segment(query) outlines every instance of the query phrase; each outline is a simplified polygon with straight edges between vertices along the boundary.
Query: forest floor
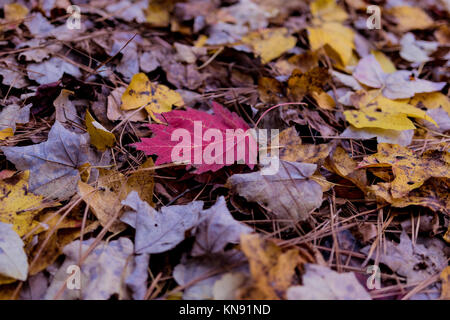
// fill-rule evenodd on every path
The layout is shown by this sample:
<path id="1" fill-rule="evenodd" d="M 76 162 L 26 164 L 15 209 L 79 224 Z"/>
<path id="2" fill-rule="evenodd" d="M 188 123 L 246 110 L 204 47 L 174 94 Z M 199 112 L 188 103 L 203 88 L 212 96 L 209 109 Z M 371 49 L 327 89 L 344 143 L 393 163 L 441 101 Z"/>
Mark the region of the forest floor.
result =
<path id="1" fill-rule="evenodd" d="M 448 95 L 450 33 L 448 1 L 426 0 L 314 0 L 166 0 L 58 0 L 0 1 L 0 299 L 450 299 L 450 152 L 450 102 Z"/>

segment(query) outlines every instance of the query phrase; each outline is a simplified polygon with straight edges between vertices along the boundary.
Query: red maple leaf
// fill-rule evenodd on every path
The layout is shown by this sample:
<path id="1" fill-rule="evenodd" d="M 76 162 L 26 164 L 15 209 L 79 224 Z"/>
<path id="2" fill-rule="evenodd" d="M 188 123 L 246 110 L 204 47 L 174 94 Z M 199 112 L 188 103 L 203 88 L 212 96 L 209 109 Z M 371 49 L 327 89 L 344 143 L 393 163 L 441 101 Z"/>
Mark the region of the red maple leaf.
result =
<path id="1" fill-rule="evenodd" d="M 196 168 L 194 173 L 199 174 L 209 171 L 216 171 L 225 166 L 230 165 L 237 161 L 242 161 L 252 168 L 256 162 L 257 146 L 255 138 L 250 134 L 249 127 L 245 121 L 236 114 L 229 111 L 219 104 L 214 102 L 211 105 L 215 115 L 193 109 L 183 110 L 175 110 L 162 114 L 159 118 L 163 124 L 148 124 L 153 133 L 152 138 L 142 138 L 142 142 L 133 145 L 148 155 L 157 155 L 156 165 L 175 162 L 174 158 L 184 158 L 188 165 Z M 189 139 L 180 138 L 181 135 L 189 135 Z"/>

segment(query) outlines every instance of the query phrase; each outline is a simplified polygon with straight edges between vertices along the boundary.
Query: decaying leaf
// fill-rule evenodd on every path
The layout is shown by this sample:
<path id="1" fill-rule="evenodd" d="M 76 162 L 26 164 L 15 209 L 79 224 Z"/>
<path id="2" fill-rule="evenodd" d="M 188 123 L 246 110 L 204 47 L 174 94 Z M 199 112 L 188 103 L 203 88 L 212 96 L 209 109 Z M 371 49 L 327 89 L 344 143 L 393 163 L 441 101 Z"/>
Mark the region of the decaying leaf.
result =
<path id="1" fill-rule="evenodd" d="M 358 281 L 353 272 L 339 273 L 336 272 L 327 267 L 313 264 L 305 264 L 305 273 L 302 278 L 302 286 L 292 286 L 287 291 L 287 298 L 290 300 L 371 300 L 371 296 L 366 290 Z"/>
<path id="2" fill-rule="evenodd" d="M 391 193 L 391 183 L 379 183 L 368 188 L 378 197 L 389 203 L 393 206 L 402 208 L 412 205 L 417 205 L 427 207 L 434 211 L 441 211 L 445 213 L 450 213 L 450 181 L 447 179 L 438 179 L 432 178 L 428 180 L 420 187 L 411 191 L 405 196 L 398 198 L 394 198 Z"/>
<path id="3" fill-rule="evenodd" d="M 294 162 L 317 163 L 323 162 L 330 152 L 331 150 L 331 146 L 327 144 L 302 144 L 302 140 L 298 135 L 294 127 L 292 127 L 282 131 L 279 135 L 279 144 L 281 148 L 279 152 L 281 161 L 282 160 Z"/>
<path id="4" fill-rule="evenodd" d="M 120 188 L 114 189 L 119 181 L 115 183 L 107 183 L 109 182 L 104 180 L 100 184 L 98 190 L 90 185 L 80 181 L 78 183 L 79 194 L 90 207 L 100 222 L 102 226 L 106 226 L 121 209 L 120 202 L 120 197 L 121 192 Z M 125 230 L 125 225 L 116 219 L 108 230 L 112 232 L 117 232 Z"/>
<path id="5" fill-rule="evenodd" d="M 123 120 L 127 119 L 130 121 L 142 121 L 142 122 L 147 120 L 148 116 L 147 112 L 144 110 L 138 110 L 140 111 L 133 110 L 125 111 L 127 110 L 122 110 L 121 106 L 122 102 L 121 103 L 121 98 L 127 88 L 122 87 L 118 87 L 111 92 L 107 99 L 107 115 L 108 119 L 112 121 Z"/>
<path id="6" fill-rule="evenodd" d="M 336 52 L 340 63 L 345 66 L 350 62 L 352 55 L 352 51 L 355 47 L 354 42 L 354 34 L 353 30 L 341 24 L 348 18 L 347 14 L 342 8 L 337 5 L 335 0 L 317 0 L 311 3 L 310 8 L 314 18 L 312 27 L 308 27 L 309 41 L 312 50 L 317 50 L 327 45 Z"/>
<path id="7" fill-rule="evenodd" d="M 308 163 L 292 162 L 280 160 L 271 160 L 274 161 L 279 161 L 279 168 L 278 172 L 272 175 L 264 175 L 263 171 L 244 174 L 235 174 L 230 177 L 227 183 L 232 189 L 235 192 L 249 201 L 255 201 L 267 208 L 279 219 L 285 219 L 291 221 L 306 220 L 312 211 L 320 206 L 322 202 L 322 189 L 320 185 L 310 178 L 316 170 L 317 165 Z"/>
<path id="8" fill-rule="evenodd" d="M 297 267 L 301 262 L 298 250 L 294 248 L 284 251 L 274 243 L 254 234 L 250 235 L 241 235 L 241 244 L 242 250 L 249 261 L 250 272 L 252 281 L 248 288 L 242 289 L 241 298 L 246 299 L 256 299 L 261 300 L 266 299 L 277 300 L 285 298 L 286 290 L 291 286 L 297 282 L 295 271 Z"/>
<path id="9" fill-rule="evenodd" d="M 154 206 L 153 200 L 154 180 L 154 170 L 148 170 L 155 166 L 152 158 L 148 158 L 142 165 L 138 167 L 137 171 L 134 172 L 128 177 L 127 184 L 130 190 L 133 190 L 137 192 L 141 200 L 145 201 L 152 206 Z"/>
<path id="10" fill-rule="evenodd" d="M 204 220 L 197 226 L 195 233 L 196 239 L 191 254 L 195 256 L 220 253 L 224 250 L 225 246 L 229 243 L 239 244 L 241 234 L 252 232 L 252 229 L 244 224 L 239 222 L 234 219 L 228 210 L 224 197 L 220 197 L 217 201 L 215 205 L 208 209 L 203 211 Z"/>
<path id="11" fill-rule="evenodd" d="M 407 283 L 417 283 L 425 280 L 432 276 L 441 272 L 447 265 L 447 259 L 443 249 L 444 243 L 436 238 L 431 241 L 423 244 L 417 243 L 413 244 L 406 232 L 402 232 L 400 236 L 400 243 L 397 244 L 391 241 L 387 242 L 384 247 L 386 249 L 381 250 L 381 255 L 379 256 L 380 262 L 386 265 L 399 275 L 406 277 Z M 368 252 L 369 247 L 364 247 L 361 252 Z"/>
<path id="12" fill-rule="evenodd" d="M 450 266 L 447 266 L 442 272 L 440 276 L 442 283 L 441 295 L 441 299 L 448 300 L 450 300 Z"/>
<path id="13" fill-rule="evenodd" d="M 45 226 L 46 230 L 38 235 L 38 244 L 33 247 L 33 249 L 27 251 L 30 261 L 37 259 L 30 267 L 29 272 L 30 276 L 36 275 L 55 262 L 57 258 L 61 255 L 64 247 L 79 237 L 81 232 L 82 221 L 74 218 L 66 218 L 58 223 L 61 217 L 53 214 L 55 213 L 50 211 L 40 215 L 39 220 L 41 225 Z M 84 229 L 84 235 L 96 229 L 99 225 L 98 221 L 88 221 Z M 46 241 L 45 249 L 41 251 L 41 245 Z"/>
<path id="14" fill-rule="evenodd" d="M 44 197 L 42 196 L 33 194 L 29 189 L 28 183 L 29 177 L 29 171 L 15 174 L 11 177 L 1 180 L 0 181 L 0 195 L 1 199 L 0 204 L 0 222 L 12 224 L 14 230 L 19 236 L 23 236 L 39 225 L 39 224 L 35 219 L 36 215 L 47 205 L 43 203 Z"/>
<path id="15" fill-rule="evenodd" d="M 4 7 L 4 12 L 5 20 L 9 22 L 16 21 L 14 22 L 19 22 L 25 18 L 29 11 L 27 8 L 22 5 L 18 3 L 13 3 L 9 4 L 5 4 Z"/>
<path id="16" fill-rule="evenodd" d="M 418 40 L 415 39 L 414 34 L 410 33 L 406 33 L 402 38 L 400 42 L 402 47 L 400 52 L 400 56 L 404 59 L 408 61 L 413 62 L 417 64 L 424 63 L 428 61 L 433 60 L 428 56 L 432 53 L 439 47 L 437 42 Z"/>
<path id="17" fill-rule="evenodd" d="M 450 178 L 450 153 L 447 151 L 442 151 L 438 149 L 431 149 L 425 152 L 420 156 L 415 155 L 410 149 L 398 145 L 394 145 L 383 143 L 377 145 L 378 151 L 376 154 L 365 157 L 363 161 L 359 164 L 359 167 L 391 167 L 395 178 L 391 183 L 391 194 L 393 198 L 398 198 L 405 197 L 411 191 L 423 185 L 426 180 L 432 177 L 439 178 Z"/>
<path id="18" fill-rule="evenodd" d="M 173 277 L 178 284 L 186 287 L 183 293 L 183 299 L 188 300 L 198 300 L 213 299 L 213 289 L 216 281 L 219 281 L 224 273 L 229 271 L 238 272 L 246 272 L 247 268 L 244 264 L 246 261 L 245 256 L 239 250 L 231 250 L 219 255 L 212 255 L 188 259 L 184 255 L 182 258 L 180 264 L 176 265 L 173 272 Z"/>
<path id="19" fill-rule="evenodd" d="M 150 256 L 149 254 L 143 254 L 139 255 L 135 255 L 133 270 L 131 274 L 126 278 L 126 284 L 132 292 L 132 296 L 134 300 L 143 300 L 148 289 L 147 286 L 148 272 L 148 268 Z"/>
<path id="20" fill-rule="evenodd" d="M 66 258 L 54 277 L 45 295 L 45 299 L 53 299 L 57 298 L 65 300 L 83 299 L 84 300 L 107 300 L 113 295 L 118 295 L 119 299 L 124 299 L 128 298 L 128 293 L 124 279 L 132 272 L 132 264 L 128 262 L 128 258 L 133 254 L 133 243 L 127 238 L 122 237 L 109 243 L 102 241 L 97 246 L 87 257 L 81 267 L 81 290 L 69 290 L 66 286 L 66 280 L 71 275 L 67 273 L 68 267 L 72 265 L 77 266 L 80 256 L 80 241 L 78 240 L 71 243 L 63 249 Z M 81 246 L 81 252 L 85 253 L 94 241 L 94 239 L 84 240 Z M 61 295 L 57 297 L 61 289 Z"/>
<path id="21" fill-rule="evenodd" d="M 53 104 L 55 108 L 55 117 L 58 122 L 63 123 L 67 122 L 71 123 L 82 124 L 79 117 L 74 103 L 68 98 L 74 94 L 74 92 L 66 89 L 62 89 L 58 97 L 54 100 Z"/>
<path id="22" fill-rule="evenodd" d="M 80 77 L 81 75 L 79 68 L 68 62 L 58 57 L 54 57 L 50 59 L 43 62 L 34 64 L 30 64 L 27 69 L 28 77 L 29 79 L 34 80 L 40 84 L 46 84 L 57 81 L 62 77 L 65 72 L 75 77 Z"/>
<path id="23" fill-rule="evenodd" d="M 256 54 L 261 57 L 261 62 L 265 64 L 278 57 L 295 46 L 296 42 L 296 38 L 288 34 L 288 30 L 285 28 L 276 28 L 274 29 L 265 29 L 255 32 L 249 34 L 243 37 L 242 40 L 243 43 L 249 45 Z"/>
<path id="24" fill-rule="evenodd" d="M 79 173 L 78 168 L 89 161 L 88 154 L 88 145 L 84 136 L 77 134 L 66 129 L 57 120 L 49 133 L 47 141 L 42 143 L 23 147 L 1 147 L 8 160 L 14 163 L 17 169 L 22 170 L 30 170 L 29 188 L 32 192 L 52 198 L 57 199 L 64 199 L 69 197 L 76 192 L 76 186 L 79 179 Z"/>
<path id="25" fill-rule="evenodd" d="M 187 205 L 178 205 L 162 207 L 160 213 L 152 208 L 148 203 L 141 200 L 136 192 L 132 191 L 122 203 L 131 209 L 123 214 L 121 220 L 136 229 L 135 244 L 135 252 L 139 254 L 142 253 L 160 253 L 171 249 L 185 239 L 185 232 L 198 225 L 204 215 L 203 208 L 203 201 L 192 202 Z"/>
<path id="26" fill-rule="evenodd" d="M 288 80 L 288 86 L 287 93 L 290 98 L 295 101 L 301 101 L 305 95 L 309 94 L 313 95 L 314 93 L 319 94 L 323 93 L 322 85 L 326 84 L 330 77 L 326 69 L 320 67 L 316 67 L 303 74 L 299 69 L 295 69 L 292 73 Z"/>
<path id="27" fill-rule="evenodd" d="M 30 112 L 31 104 L 28 105 L 22 108 L 16 104 L 11 104 L 3 109 L 0 113 L 0 140 L 2 140 L 13 135 L 15 131 L 17 123 L 29 123 L 29 116 Z"/>
<path id="28" fill-rule="evenodd" d="M 348 180 L 352 182 L 359 188 L 364 191 L 367 187 L 368 182 L 367 179 L 366 171 L 358 168 L 358 163 L 353 159 L 350 156 L 342 147 L 338 146 L 332 153 L 325 163 L 325 167 L 329 170 Z"/>

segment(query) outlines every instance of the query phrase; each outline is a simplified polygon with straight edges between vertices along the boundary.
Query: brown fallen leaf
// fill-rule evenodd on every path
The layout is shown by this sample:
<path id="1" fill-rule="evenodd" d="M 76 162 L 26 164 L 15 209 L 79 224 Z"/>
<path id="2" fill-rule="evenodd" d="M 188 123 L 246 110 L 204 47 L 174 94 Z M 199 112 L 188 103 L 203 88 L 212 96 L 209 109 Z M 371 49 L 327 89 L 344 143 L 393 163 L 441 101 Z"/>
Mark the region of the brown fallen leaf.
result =
<path id="1" fill-rule="evenodd" d="M 280 159 L 287 161 L 299 162 L 312 163 L 320 164 L 326 159 L 329 154 L 331 150 L 331 146 L 328 144 L 303 144 L 302 139 L 298 136 L 297 132 L 294 127 L 292 127 L 282 131 L 279 135 L 280 155 Z"/>
<path id="2" fill-rule="evenodd" d="M 241 246 L 242 250 L 249 260 L 250 272 L 252 281 L 248 288 L 241 289 L 240 296 L 241 299 L 274 300 L 284 299 L 286 291 L 290 286 L 298 282 L 296 275 L 296 268 L 303 262 L 299 255 L 299 251 L 296 249 L 283 250 L 270 240 L 264 240 L 261 236 L 253 234 L 246 234 L 241 236 Z"/>

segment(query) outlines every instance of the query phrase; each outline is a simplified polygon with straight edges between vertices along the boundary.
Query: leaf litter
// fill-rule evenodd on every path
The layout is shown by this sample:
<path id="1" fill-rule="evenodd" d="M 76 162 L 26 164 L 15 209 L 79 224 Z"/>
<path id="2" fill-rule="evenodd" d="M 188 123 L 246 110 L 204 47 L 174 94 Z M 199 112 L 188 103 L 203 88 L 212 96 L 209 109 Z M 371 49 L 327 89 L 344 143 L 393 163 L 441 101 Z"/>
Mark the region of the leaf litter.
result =
<path id="1" fill-rule="evenodd" d="M 442 2 L 387 1 L 381 8 L 381 29 L 367 29 L 367 1 L 304 0 L 162 1 L 70 1 L 81 8 L 80 28 L 67 28 L 66 1 L 41 2 L 5 1 L 0 9 L 0 299 L 337 299 L 449 299 L 450 213 L 450 101 L 448 97 L 448 7 Z M 82 290 L 66 290 L 67 268 L 80 267 Z M 370 283 L 368 267 L 377 267 L 381 278 L 375 287 Z M 256 164 L 239 151 L 242 145 L 258 153 Z M 180 130 L 195 142 L 178 149 Z M 229 130 L 249 131 L 246 135 L 220 140 Z M 259 129 L 275 129 L 262 144 Z M 200 123 L 201 139 L 195 139 Z"/>

